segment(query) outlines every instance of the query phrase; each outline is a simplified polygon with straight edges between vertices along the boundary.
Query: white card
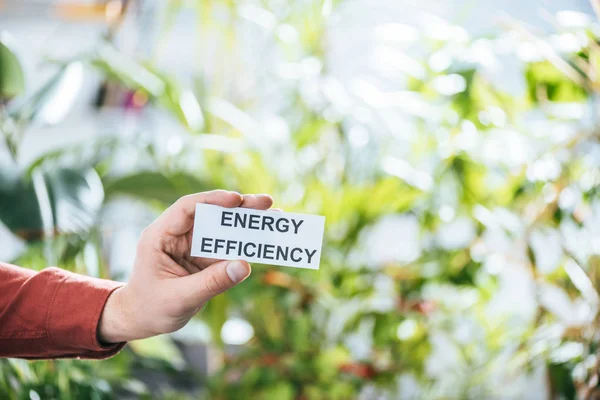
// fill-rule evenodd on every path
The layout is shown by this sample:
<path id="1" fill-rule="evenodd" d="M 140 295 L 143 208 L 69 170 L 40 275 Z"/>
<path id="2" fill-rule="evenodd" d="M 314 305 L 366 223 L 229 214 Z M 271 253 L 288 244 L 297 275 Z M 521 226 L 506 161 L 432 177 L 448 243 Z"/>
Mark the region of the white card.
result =
<path id="1" fill-rule="evenodd" d="M 203 257 L 230 260 L 243 260 L 265 264 L 314 269 L 319 268 L 325 220 L 324 216 L 282 212 L 257 210 L 244 208 L 224 208 L 219 206 L 204 204 L 197 204 L 193 231 L 191 255 L 197 257 Z"/>

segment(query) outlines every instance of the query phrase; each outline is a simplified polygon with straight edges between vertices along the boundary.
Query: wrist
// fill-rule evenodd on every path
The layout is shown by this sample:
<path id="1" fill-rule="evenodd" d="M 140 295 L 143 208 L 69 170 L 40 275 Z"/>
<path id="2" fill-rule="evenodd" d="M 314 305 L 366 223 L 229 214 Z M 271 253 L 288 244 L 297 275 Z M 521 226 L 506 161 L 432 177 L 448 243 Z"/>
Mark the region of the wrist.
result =
<path id="1" fill-rule="evenodd" d="M 131 324 L 131 317 L 127 311 L 128 301 L 126 300 L 128 289 L 126 285 L 113 291 L 108 298 L 105 305 L 98 324 L 98 338 L 101 343 L 106 344 L 111 344 L 129 341 L 140 338 L 135 335 L 134 328 Z"/>

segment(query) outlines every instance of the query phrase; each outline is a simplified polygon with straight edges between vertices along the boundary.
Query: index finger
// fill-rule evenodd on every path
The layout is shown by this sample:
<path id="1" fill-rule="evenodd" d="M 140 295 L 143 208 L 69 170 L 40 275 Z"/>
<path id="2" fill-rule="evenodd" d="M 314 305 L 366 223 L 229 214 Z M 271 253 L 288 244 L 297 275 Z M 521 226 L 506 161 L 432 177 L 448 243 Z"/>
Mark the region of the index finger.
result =
<path id="1" fill-rule="evenodd" d="M 267 194 L 246 194 L 242 196 L 243 198 L 242 205 L 241 203 L 240 207 L 261 210 L 266 210 L 270 208 L 273 204 L 273 200 L 271 196 Z"/>
<path id="2" fill-rule="evenodd" d="M 193 226 L 196 204 L 199 203 L 216 205 L 229 208 L 240 207 L 263 209 L 269 208 L 272 203 L 271 197 L 267 195 L 242 195 L 234 191 L 214 190 L 215 191 L 204 192 L 183 196 L 172 205 L 158 218 L 156 222 L 167 234 L 174 235 L 181 235 L 188 232 Z"/>
<path id="3" fill-rule="evenodd" d="M 239 206 L 243 201 L 242 196 L 237 192 L 221 190 L 213 190 L 215 191 L 204 192 L 183 196 L 168 208 L 155 222 L 159 226 L 168 234 L 175 235 L 181 235 L 189 231 L 193 225 L 196 204 L 200 203 L 217 205 L 230 208 Z"/>

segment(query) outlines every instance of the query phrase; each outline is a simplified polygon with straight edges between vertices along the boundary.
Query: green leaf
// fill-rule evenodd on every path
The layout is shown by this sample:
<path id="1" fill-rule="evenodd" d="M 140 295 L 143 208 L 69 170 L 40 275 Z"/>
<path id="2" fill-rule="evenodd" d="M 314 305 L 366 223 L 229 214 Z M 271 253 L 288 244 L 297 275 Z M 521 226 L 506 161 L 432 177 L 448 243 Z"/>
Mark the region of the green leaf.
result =
<path id="1" fill-rule="evenodd" d="M 192 175 L 183 172 L 179 172 L 169 175 L 158 172 L 150 171 L 143 171 L 141 172 L 117 178 L 105 178 L 104 184 L 107 197 L 108 198 L 120 195 L 132 196 L 145 201 L 155 201 L 166 205 L 170 205 L 180 197 L 187 194 L 203 191 L 211 189 L 207 183 Z"/>
<path id="2" fill-rule="evenodd" d="M 211 331 L 211 335 L 214 343 L 220 346 L 224 345 L 223 344 L 221 336 L 221 331 L 223 326 L 227 320 L 228 316 L 229 300 L 227 295 L 221 295 L 215 297 L 208 302 L 200 314 L 202 319 L 209 325 Z"/>
<path id="3" fill-rule="evenodd" d="M 177 366 L 183 366 L 185 363 L 179 350 L 168 335 L 161 335 L 153 337 L 130 342 L 129 345 L 138 356 L 148 357 L 163 360 L 170 364 Z"/>
<path id="4" fill-rule="evenodd" d="M 191 132 L 200 132 L 204 126 L 204 115 L 198 100 L 192 91 L 182 89 L 176 80 L 170 76 L 147 64 L 141 63 L 119 52 L 110 45 L 106 45 L 100 49 L 99 54 L 90 60 L 93 65 L 109 77 L 119 82 L 126 87 L 132 90 L 139 90 L 147 94 L 165 108 L 174 116 Z"/>
<path id="5" fill-rule="evenodd" d="M 282 381 L 272 385 L 267 389 L 263 390 L 257 397 L 262 399 L 269 400 L 291 400 L 295 398 L 295 391 L 293 387 L 290 382 L 286 382 Z"/>
<path id="6" fill-rule="evenodd" d="M 546 100 L 560 102 L 577 102 L 586 100 L 587 94 L 585 89 L 571 80 L 553 64 L 549 61 L 542 61 L 529 64 L 525 74 L 530 100 L 536 103 Z M 540 93 L 545 94 L 540 99 Z"/>
<path id="7" fill-rule="evenodd" d="M 0 220 L 15 234 L 27 240 L 35 240 L 42 237 L 44 230 L 41 210 L 49 203 L 50 209 L 46 211 L 51 218 L 54 230 L 60 233 L 80 233 L 87 232 L 94 224 L 104 198 L 104 193 L 100 179 L 94 170 L 90 168 L 79 170 L 63 168 L 56 168 L 41 173 L 41 179 L 36 182 L 43 187 L 36 191 L 34 180 L 27 176 L 17 169 L 6 169 L 0 170 Z M 46 199 L 39 199 L 39 195 L 44 192 L 48 194 Z"/>
<path id="8" fill-rule="evenodd" d="M 306 146 L 315 142 L 320 136 L 323 131 L 328 125 L 328 124 L 325 120 L 316 118 L 311 118 L 307 121 L 302 123 L 298 128 L 293 136 L 296 146 L 300 149 Z"/>
<path id="9" fill-rule="evenodd" d="M 89 231 L 94 225 L 104 200 L 104 192 L 101 180 L 95 170 L 91 168 L 80 170 L 60 168 L 60 169 L 52 170 L 45 174 L 45 178 L 50 194 L 53 210 L 55 226 L 60 233 L 80 233 Z"/>
<path id="10" fill-rule="evenodd" d="M 196 96 L 191 90 L 182 88 L 176 80 L 167 74 L 161 73 L 158 69 L 146 66 L 156 76 L 164 82 L 165 88 L 163 95 L 157 97 L 157 100 L 175 116 L 184 126 L 187 130 L 193 133 L 199 133 L 203 129 L 205 124 L 204 117 L 204 113 Z"/>
<path id="11" fill-rule="evenodd" d="M 165 89 L 165 83 L 156 75 L 141 64 L 119 52 L 110 45 L 106 45 L 101 48 L 96 56 L 90 60 L 93 65 L 110 77 L 122 83 L 126 86 L 133 89 L 140 89 L 152 96 L 156 97 L 163 96 Z"/>
<path id="12" fill-rule="evenodd" d="M 61 121 L 68 112 L 72 106 L 77 94 L 81 87 L 83 79 L 83 65 L 79 62 L 73 62 L 61 67 L 44 85 L 23 101 L 10 107 L 9 114 L 12 118 L 18 121 L 28 123 L 36 122 L 40 124 L 55 124 Z"/>
<path id="13" fill-rule="evenodd" d="M 101 138 L 87 140 L 82 143 L 75 143 L 71 145 L 66 145 L 51 151 L 46 152 L 30 163 L 25 174 L 29 177 L 37 168 L 46 163 L 58 164 L 62 158 L 67 158 L 70 160 L 74 160 L 72 166 L 79 165 L 84 168 L 89 167 L 94 167 L 97 171 L 107 164 L 111 164 L 113 155 L 120 144 L 122 146 L 122 141 L 116 137 L 99 137 Z"/>
<path id="14" fill-rule="evenodd" d="M 548 364 L 548 372 L 550 379 L 551 392 L 554 393 L 557 398 L 572 399 L 576 399 L 576 389 L 569 369 L 567 364 Z"/>
<path id="15" fill-rule="evenodd" d="M 2 33 L 0 36 L 0 104 L 3 100 L 12 98 L 24 93 L 25 87 L 25 82 L 23 70 L 18 59 L 11 49 L 12 43 L 12 38 L 6 33 Z"/>
<path id="16" fill-rule="evenodd" d="M 24 177 L 15 169 L 4 169 L 0 171 L 0 220 L 14 233 L 21 237 L 25 238 L 35 233 L 34 236 L 39 237 L 43 229 L 39 205 L 32 182 Z"/>

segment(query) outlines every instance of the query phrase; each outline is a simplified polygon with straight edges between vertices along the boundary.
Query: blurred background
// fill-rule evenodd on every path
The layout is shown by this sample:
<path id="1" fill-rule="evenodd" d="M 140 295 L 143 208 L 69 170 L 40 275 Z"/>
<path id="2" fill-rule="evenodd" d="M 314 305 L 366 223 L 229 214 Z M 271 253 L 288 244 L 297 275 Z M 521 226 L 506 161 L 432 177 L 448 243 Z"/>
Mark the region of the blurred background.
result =
<path id="1" fill-rule="evenodd" d="M 134 342 L 116 357 L 102 362 L 0 360 L 0 399 L 132 398 L 192 399 L 596 399 L 600 398 L 599 319 L 600 291 L 600 2 L 593 0 L 459 0 L 237 0 L 0 0 L 0 259 L 39 270 L 52 264 L 87 275 L 127 280 L 140 231 L 180 195 L 217 188 L 273 194 L 276 208 L 327 216 L 326 233 L 320 271 L 255 265 L 252 276 L 241 286 L 212 300 L 193 322 L 177 333 Z"/>

